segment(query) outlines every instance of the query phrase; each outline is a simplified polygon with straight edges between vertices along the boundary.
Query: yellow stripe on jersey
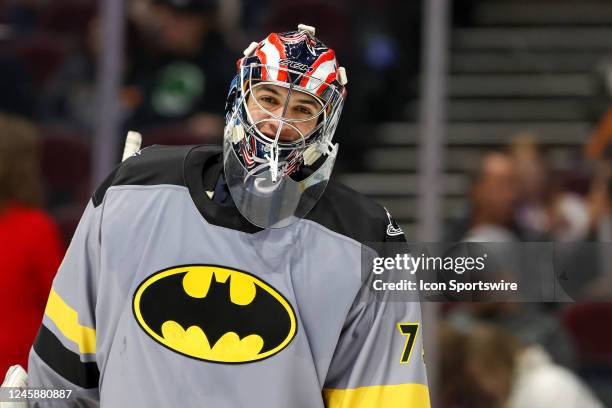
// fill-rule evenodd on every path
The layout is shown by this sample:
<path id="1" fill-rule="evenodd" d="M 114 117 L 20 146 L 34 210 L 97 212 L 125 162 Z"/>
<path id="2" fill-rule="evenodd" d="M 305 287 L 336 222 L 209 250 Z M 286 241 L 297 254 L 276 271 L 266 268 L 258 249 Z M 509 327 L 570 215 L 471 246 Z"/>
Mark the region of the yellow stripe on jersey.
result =
<path id="1" fill-rule="evenodd" d="M 326 408 L 371 408 L 394 407 L 429 408 L 430 404 L 428 387 L 422 384 L 399 384 L 397 385 L 371 386 L 349 389 L 324 389 L 323 393 Z"/>
<path id="2" fill-rule="evenodd" d="M 77 311 L 70 307 L 52 288 L 46 306 L 45 313 L 55 324 L 64 336 L 78 345 L 80 353 L 96 353 L 96 333 L 95 329 L 89 328 L 79 324 Z"/>

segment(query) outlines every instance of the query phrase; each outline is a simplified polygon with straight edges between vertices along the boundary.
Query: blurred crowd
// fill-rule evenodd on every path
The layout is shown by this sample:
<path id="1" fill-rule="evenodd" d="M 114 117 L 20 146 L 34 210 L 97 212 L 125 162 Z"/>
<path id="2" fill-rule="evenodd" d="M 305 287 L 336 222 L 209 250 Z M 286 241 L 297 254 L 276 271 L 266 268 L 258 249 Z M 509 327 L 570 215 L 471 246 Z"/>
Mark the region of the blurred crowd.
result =
<path id="1" fill-rule="evenodd" d="M 593 136 L 571 170 L 558 170 L 549 162 L 547 152 L 536 143 L 537 135 L 527 132 L 516 135 L 510 144 L 485 153 L 471 171 L 467 212 L 447 224 L 445 242 L 489 242 L 515 244 L 522 242 L 557 242 L 559 250 L 569 252 L 563 259 L 563 266 L 573 281 L 571 297 L 577 303 L 540 303 L 484 302 L 443 304 L 439 330 L 441 407 L 603 407 L 612 404 L 612 332 L 605 326 L 612 316 L 612 271 L 609 267 L 611 223 L 612 186 L 610 172 L 612 163 L 604 150 L 594 145 L 600 136 L 602 123 L 594 126 Z"/>
<path id="2" fill-rule="evenodd" d="M 598 239 L 598 226 L 609 218 L 609 194 L 607 182 L 609 176 L 602 171 L 607 165 L 605 161 L 593 163 L 601 170 L 586 171 L 587 160 L 577 163 L 576 168 L 568 172 L 558 171 L 552 167 L 536 142 L 537 136 L 526 132 L 515 136 L 511 145 L 485 153 L 470 172 L 469 211 L 463 216 L 446 225 L 445 241 L 453 242 L 468 239 L 475 241 L 494 242 L 544 241 L 569 242 Z"/>
<path id="3" fill-rule="evenodd" d="M 125 0 L 126 34 L 119 104 L 123 130 L 136 129 L 145 134 L 145 144 L 210 143 L 220 142 L 226 93 L 234 73 L 235 62 L 246 45 L 272 31 L 292 30 L 301 22 L 317 26 L 317 35 L 335 48 L 343 65 L 349 67 L 350 94 L 338 135 L 340 141 L 353 138 L 345 152 L 369 136 L 358 131 L 362 125 L 403 119 L 403 105 L 419 93 L 416 76 L 419 66 L 420 2 L 386 0 L 381 2 L 308 0 L 296 3 L 277 0 Z M 0 259 L 7 267 L 0 295 L 0 349 L 0 374 L 11 363 L 25 364 L 25 356 L 35 334 L 51 282 L 90 193 L 92 135 L 100 118 L 97 111 L 98 61 L 103 48 L 96 0 L 0 0 L 0 231 Z M 612 405 L 612 329 L 605 327 L 612 316 L 611 304 L 597 301 L 610 298 L 612 264 L 601 258 L 596 269 L 606 272 L 583 287 L 583 297 L 594 302 L 577 304 L 492 303 L 444 305 L 440 329 L 440 404 L 444 407 L 598 407 L 598 399 Z M 593 137 L 571 169 L 557 169 L 529 130 L 516 136 L 510 145 L 486 152 L 470 171 L 469 209 L 447 225 L 444 240 L 487 242 L 611 242 L 612 148 L 612 112 L 594 125 Z M 7 310 L 23 310 L 23 316 L 12 316 Z M 578 257 L 574 266 L 578 271 L 583 260 Z M 24 320 L 33 323 L 23 330 Z M 554 400 L 542 400 L 547 394 Z"/>
<path id="4" fill-rule="evenodd" d="M 610 267 L 611 202 L 612 185 L 610 175 L 612 163 L 604 150 L 593 145 L 600 137 L 602 123 L 595 127 L 592 139 L 571 171 L 560 171 L 550 164 L 545 151 L 536 143 L 537 135 L 526 132 L 515 136 L 510 145 L 485 153 L 470 174 L 469 205 L 465 214 L 448 223 L 445 242 L 487 242 L 516 244 L 522 242 L 557 242 L 559 251 L 566 251 L 563 267 L 572 279 L 572 298 L 577 303 L 527 303 L 497 302 L 452 303 L 443 305 L 439 339 L 441 370 L 439 378 L 441 407 L 604 407 L 612 403 L 612 330 L 605 327 L 612 316 L 612 277 Z"/>
<path id="5" fill-rule="evenodd" d="M 363 124 L 401 119 L 404 99 L 417 96 L 416 76 L 419 64 L 420 2 L 402 2 L 398 0 L 349 2 L 345 0 L 332 3 L 317 0 L 295 3 L 273 0 L 125 0 L 124 5 L 125 27 L 118 106 L 122 130 L 115 140 L 117 161 L 123 138 L 127 130 L 137 130 L 145 135 L 144 145 L 162 144 L 217 143 L 221 138 L 226 95 L 235 72 L 235 63 L 250 42 L 261 39 L 271 31 L 294 30 L 298 23 L 306 22 L 319 28 L 317 35 L 334 47 L 343 65 L 351 67 L 349 78 L 362 85 L 351 91 L 338 136 L 341 141 L 350 136 L 347 152 L 368 137 L 357 131 Z M 103 28 L 97 0 L 2 0 L 0 6 L 0 111 L 29 119 L 40 128 L 45 152 L 49 149 L 79 153 L 86 158 L 79 172 L 64 170 L 62 191 L 58 195 L 53 187 L 49 199 L 53 208 L 83 199 L 66 190 L 75 185 L 82 186 L 89 181 L 91 140 L 101 120 L 98 99 L 100 54 L 106 50 L 102 34 Z M 60 173 L 56 166 L 71 156 L 66 153 L 60 162 L 48 157 L 51 172 Z M 346 160 L 344 166 L 352 164 L 356 160 Z M 403 81 L 395 81 L 401 74 Z"/>

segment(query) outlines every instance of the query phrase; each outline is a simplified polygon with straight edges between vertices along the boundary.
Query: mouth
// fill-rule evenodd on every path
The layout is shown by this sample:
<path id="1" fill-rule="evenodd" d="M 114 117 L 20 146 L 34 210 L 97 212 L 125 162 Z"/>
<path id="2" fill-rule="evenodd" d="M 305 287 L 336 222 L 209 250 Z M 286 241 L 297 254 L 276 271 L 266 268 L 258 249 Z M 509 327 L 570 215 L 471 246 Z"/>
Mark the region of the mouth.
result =
<path id="1" fill-rule="evenodd" d="M 279 142 L 288 143 L 298 141 L 301 137 L 297 131 L 290 126 L 285 124 L 281 130 L 279 137 Z M 257 129 L 260 133 L 272 142 L 276 140 L 278 128 L 271 128 L 268 126 L 259 127 L 258 125 Z"/>
<path id="2" fill-rule="evenodd" d="M 272 141 L 274 141 L 276 138 L 276 131 L 268 129 L 262 129 L 258 128 L 259 132 L 263 134 L 264 136 Z M 281 138 L 278 139 L 281 140 Z"/>

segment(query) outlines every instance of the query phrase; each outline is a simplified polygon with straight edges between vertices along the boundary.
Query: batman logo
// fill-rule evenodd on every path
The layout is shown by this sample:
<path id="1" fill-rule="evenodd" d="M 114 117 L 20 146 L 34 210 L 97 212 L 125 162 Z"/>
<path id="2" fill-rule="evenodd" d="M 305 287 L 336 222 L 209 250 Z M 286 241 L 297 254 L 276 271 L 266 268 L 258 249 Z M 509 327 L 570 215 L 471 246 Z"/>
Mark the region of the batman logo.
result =
<path id="1" fill-rule="evenodd" d="M 253 362 L 267 358 L 283 350 L 295 337 L 297 330 L 296 318 L 292 306 L 280 293 L 267 283 L 247 272 L 216 265 L 185 265 L 162 270 L 150 276 L 139 285 L 133 297 L 133 312 L 140 327 L 153 339 L 167 348 L 189 357 L 214 363 L 233 364 Z"/>

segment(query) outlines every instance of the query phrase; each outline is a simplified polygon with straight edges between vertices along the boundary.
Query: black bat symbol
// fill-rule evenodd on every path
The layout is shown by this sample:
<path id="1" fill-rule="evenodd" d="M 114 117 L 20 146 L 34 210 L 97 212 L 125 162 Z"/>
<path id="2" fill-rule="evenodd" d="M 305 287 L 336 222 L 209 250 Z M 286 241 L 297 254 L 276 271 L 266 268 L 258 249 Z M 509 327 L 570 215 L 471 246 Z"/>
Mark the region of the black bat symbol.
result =
<path id="1" fill-rule="evenodd" d="M 173 274 L 152 283 L 142 292 L 139 306 L 144 322 L 162 338 L 162 325 L 168 321 L 175 321 L 185 329 L 194 326 L 201 328 L 205 334 L 211 347 L 226 333 L 234 331 L 241 339 L 249 335 L 259 335 L 264 343 L 259 355 L 277 347 L 289 336 L 291 329 L 290 312 L 275 297 L 260 286 L 255 283 L 256 295 L 252 302 L 243 306 L 232 303 L 230 297 L 231 276 L 223 283 L 217 282 L 214 273 L 207 295 L 203 298 L 193 298 L 186 293 L 183 286 L 183 279 L 189 271 Z"/>

